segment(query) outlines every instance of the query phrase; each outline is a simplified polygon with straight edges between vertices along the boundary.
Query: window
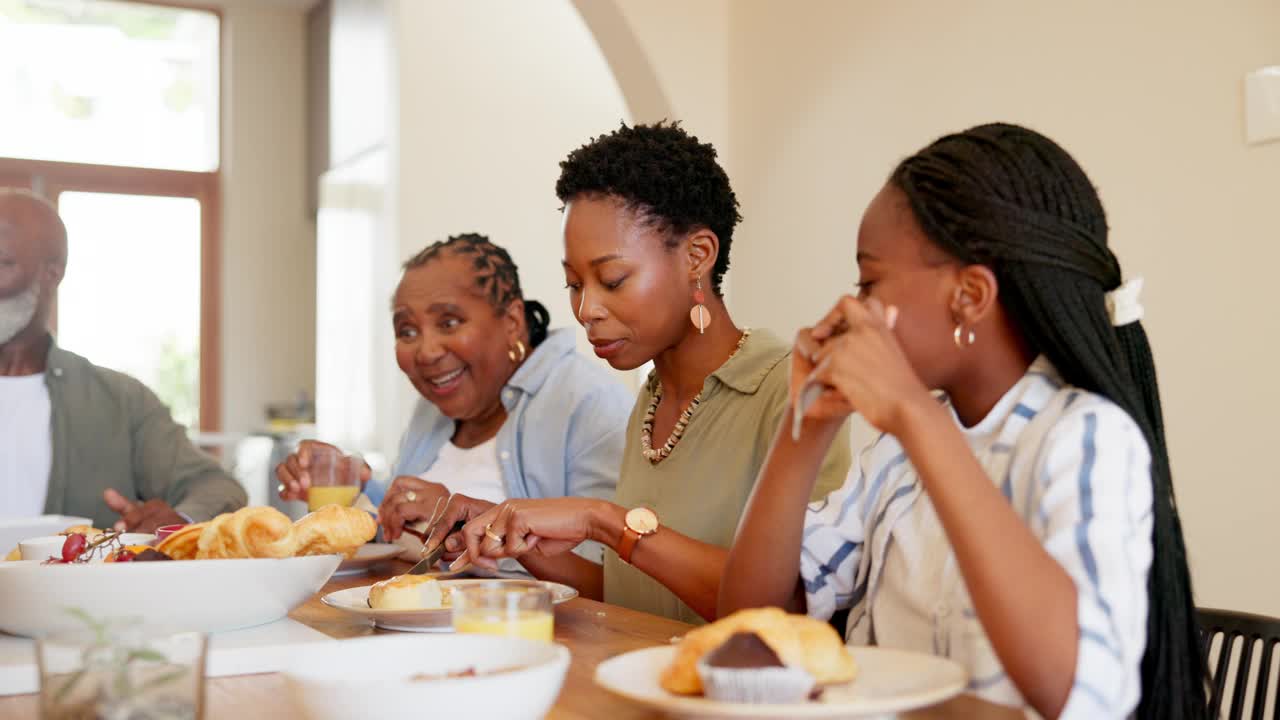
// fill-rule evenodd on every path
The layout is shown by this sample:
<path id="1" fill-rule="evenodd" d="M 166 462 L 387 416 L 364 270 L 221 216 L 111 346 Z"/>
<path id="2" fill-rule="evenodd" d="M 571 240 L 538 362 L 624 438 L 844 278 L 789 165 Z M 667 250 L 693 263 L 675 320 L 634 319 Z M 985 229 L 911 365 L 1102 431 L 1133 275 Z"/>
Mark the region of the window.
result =
<path id="1" fill-rule="evenodd" d="M 74 192 L 63 192 L 59 198 L 59 211 L 68 229 L 68 267 L 58 298 L 58 342 L 69 349 L 92 348 L 92 362 L 126 372 L 148 385 L 169 405 L 176 421 L 194 427 L 199 417 L 200 238 L 201 234 L 200 202 L 190 198 Z"/>
<path id="2" fill-rule="evenodd" d="M 218 430 L 218 283 L 220 16 L 212 11 L 108 0 L 0 0 L 0 119 L 0 186 L 28 187 L 57 205 L 69 232 L 69 263 L 59 294 L 53 330 L 62 346 L 100 365 L 131 374 L 156 391 L 179 422 L 205 430 Z"/>
<path id="3" fill-rule="evenodd" d="M 210 12 L 125 2 L 73 0 L 0 0 L 0 108 L 0 156 L 96 164 L 201 171 L 218 169 L 218 16 Z"/>

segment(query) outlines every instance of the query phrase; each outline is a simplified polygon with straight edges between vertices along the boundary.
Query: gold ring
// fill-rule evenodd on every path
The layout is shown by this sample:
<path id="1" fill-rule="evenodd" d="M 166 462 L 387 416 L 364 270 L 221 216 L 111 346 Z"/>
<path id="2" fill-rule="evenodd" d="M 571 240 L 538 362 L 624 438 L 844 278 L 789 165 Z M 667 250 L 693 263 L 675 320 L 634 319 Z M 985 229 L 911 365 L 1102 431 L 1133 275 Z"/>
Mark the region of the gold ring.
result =
<path id="1" fill-rule="evenodd" d="M 415 502 L 417 499 L 417 495 L 415 491 L 410 490 L 406 492 L 404 497 L 407 502 Z"/>
<path id="2" fill-rule="evenodd" d="M 492 529 L 492 525 L 490 524 L 484 528 L 484 534 L 491 540 L 498 544 L 503 544 L 504 538 L 495 533 Z"/>

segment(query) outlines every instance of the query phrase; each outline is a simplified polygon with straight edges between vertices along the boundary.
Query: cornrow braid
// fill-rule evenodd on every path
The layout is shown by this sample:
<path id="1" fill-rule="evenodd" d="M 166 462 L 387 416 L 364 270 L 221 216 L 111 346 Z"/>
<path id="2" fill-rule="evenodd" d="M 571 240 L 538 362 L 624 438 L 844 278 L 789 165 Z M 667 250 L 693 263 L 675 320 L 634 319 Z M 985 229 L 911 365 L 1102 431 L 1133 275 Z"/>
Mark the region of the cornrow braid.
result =
<path id="1" fill-rule="evenodd" d="M 1104 396 L 1123 408 L 1142 430 L 1150 449 L 1153 492 L 1153 558 L 1148 580 L 1147 642 L 1141 665 L 1143 691 L 1136 716 L 1143 719 L 1186 720 L 1206 717 L 1206 674 L 1183 537 L 1173 489 L 1154 362 L 1147 337 L 1140 321 L 1113 328 L 1104 297 L 1122 282 L 1121 267 L 1107 244 L 1106 214 L 1095 189 L 1078 163 L 1052 140 L 1023 127 L 992 123 L 939 139 L 898 166 L 889 181 L 903 191 L 916 218 L 931 241 L 961 261 L 989 266 L 998 277 L 1000 302 L 1034 350 L 1047 356 L 1069 383 Z"/>
<path id="2" fill-rule="evenodd" d="M 507 250 L 491 242 L 488 237 L 477 233 L 463 233 L 435 242 L 417 253 L 404 263 L 403 269 L 407 271 L 422 266 L 439 257 L 447 250 L 454 256 L 470 258 L 477 286 L 496 312 L 504 312 L 515 299 L 524 301 L 526 321 L 530 337 L 530 345 L 535 348 L 546 338 L 550 321 L 550 314 L 539 301 L 525 299 L 522 292 L 517 267 Z"/>

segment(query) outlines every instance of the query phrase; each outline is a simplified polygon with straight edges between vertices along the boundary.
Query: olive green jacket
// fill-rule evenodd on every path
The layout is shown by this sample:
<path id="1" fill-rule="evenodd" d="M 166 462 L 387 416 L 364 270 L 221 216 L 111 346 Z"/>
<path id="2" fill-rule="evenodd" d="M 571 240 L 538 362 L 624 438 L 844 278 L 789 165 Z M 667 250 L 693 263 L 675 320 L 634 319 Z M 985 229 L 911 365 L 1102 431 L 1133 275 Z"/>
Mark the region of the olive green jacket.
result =
<path id="1" fill-rule="evenodd" d="M 45 380 L 50 399 L 52 456 L 45 513 L 90 517 L 98 527 L 109 527 L 120 518 L 103 501 L 103 491 L 112 487 L 126 497 L 141 500 L 160 499 L 197 522 L 244 506 L 248 500 L 244 489 L 210 456 L 197 449 L 188 438 L 185 428 L 173 420 L 169 410 L 149 388 L 128 375 L 93 365 L 85 358 L 60 348 L 51 341 L 46 361 Z"/>

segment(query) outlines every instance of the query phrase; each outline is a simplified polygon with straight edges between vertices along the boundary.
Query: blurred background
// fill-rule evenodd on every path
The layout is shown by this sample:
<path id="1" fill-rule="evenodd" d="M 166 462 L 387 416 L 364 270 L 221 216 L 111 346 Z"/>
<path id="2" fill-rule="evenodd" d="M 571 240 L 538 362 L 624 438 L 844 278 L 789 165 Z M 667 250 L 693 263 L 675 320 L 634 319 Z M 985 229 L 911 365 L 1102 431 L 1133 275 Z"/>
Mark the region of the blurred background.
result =
<path id="1" fill-rule="evenodd" d="M 300 436 L 318 436 L 363 453 L 379 469 L 392 460 L 415 394 L 394 364 L 388 303 L 404 257 L 450 234 L 476 230 L 512 250 L 528 296 L 545 302 L 556 326 L 573 325 L 559 264 L 558 162 L 573 148 L 621 123 L 676 119 L 719 150 L 746 217 L 733 245 L 727 297 L 738 321 L 789 335 L 818 316 L 857 280 L 853 254 L 858 217 L 897 160 L 947 132 L 998 119 L 1030 125 L 1065 145 L 1097 182 L 1110 216 L 1111 239 L 1129 275 L 1146 277 L 1146 321 L 1159 367 L 1175 480 L 1201 604 L 1280 615 L 1280 574 L 1260 572 L 1254 558 L 1280 542 L 1271 511 L 1280 506 L 1280 473 L 1270 453 L 1280 389 L 1272 378 L 1280 351 L 1280 316 L 1272 298 L 1280 250 L 1280 67 L 1280 3 L 1270 0 L 1027 3 L 1014 0 L 697 0 L 206 0 L 200 3 L 87 0 L 0 0 L 0 185 L 29 187 L 56 202 L 70 230 L 70 265 L 58 299 L 56 330 L 62 346 L 146 381 L 201 442 L 233 466 L 255 502 L 270 501 L 272 462 Z M 638 372 L 617 377 L 634 388 Z"/>

